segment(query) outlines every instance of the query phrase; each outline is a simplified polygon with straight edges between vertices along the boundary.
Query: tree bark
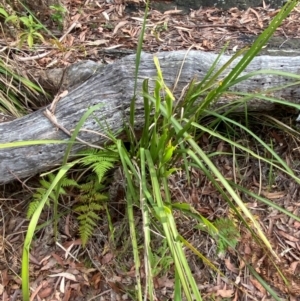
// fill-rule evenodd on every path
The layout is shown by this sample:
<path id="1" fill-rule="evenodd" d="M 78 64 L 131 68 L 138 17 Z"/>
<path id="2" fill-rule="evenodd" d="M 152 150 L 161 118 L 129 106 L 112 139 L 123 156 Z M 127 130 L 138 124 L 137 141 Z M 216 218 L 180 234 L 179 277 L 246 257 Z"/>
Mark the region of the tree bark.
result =
<path id="1" fill-rule="evenodd" d="M 58 124 L 70 131 L 75 128 L 79 120 L 89 107 L 98 104 L 104 104 L 94 115 L 89 117 L 82 128 L 90 130 L 88 131 L 82 130 L 79 135 L 80 138 L 92 144 L 103 145 L 108 141 L 106 137 L 107 130 L 119 136 L 124 132 L 124 126 L 128 123 L 130 111 L 130 102 L 133 96 L 135 72 L 135 55 L 130 55 L 112 64 L 100 67 L 94 75 L 59 101 L 56 107 L 55 114 Z M 24 147 L 0 149 L 0 183 L 4 184 L 16 178 L 25 178 L 50 169 L 61 164 L 66 146 L 61 144 L 49 144 Z M 217 54 L 194 51 L 176 51 L 176 52 L 157 53 L 165 82 L 170 89 L 174 90 L 174 94 L 178 100 L 185 88 L 193 78 L 200 80 L 204 77 L 216 58 Z M 45 107 L 38 111 L 16 120 L 0 124 L 0 145 L 9 142 L 49 139 L 58 140 L 66 140 L 70 137 L 55 126 L 44 114 Z M 143 99 L 141 95 L 141 87 L 144 80 L 150 78 L 150 91 L 153 91 L 154 80 L 157 74 L 153 60 L 153 54 L 142 53 L 137 83 L 138 91 L 136 106 L 136 130 L 143 128 Z M 299 74 L 300 66 L 299 57 L 285 57 L 257 56 L 245 71 L 249 72 L 264 69 L 274 69 Z M 253 77 L 234 86 L 231 90 L 252 93 L 280 86 L 292 82 L 292 80 L 278 76 L 265 74 Z M 272 96 L 283 98 L 299 104 L 300 89 L 299 85 L 275 91 Z M 258 100 L 252 100 L 247 103 L 249 111 L 262 111 L 274 109 L 274 103 Z M 231 102 L 232 98 L 222 98 L 213 106 L 218 107 Z M 87 146 L 77 143 L 73 148 L 72 155 Z M 221 66 L 231 57 L 223 55 L 217 67 Z M 98 135 L 90 131 L 98 131 L 105 135 Z M 225 72 L 228 73 L 238 60 Z M 243 105 L 240 110 L 245 110 Z"/>

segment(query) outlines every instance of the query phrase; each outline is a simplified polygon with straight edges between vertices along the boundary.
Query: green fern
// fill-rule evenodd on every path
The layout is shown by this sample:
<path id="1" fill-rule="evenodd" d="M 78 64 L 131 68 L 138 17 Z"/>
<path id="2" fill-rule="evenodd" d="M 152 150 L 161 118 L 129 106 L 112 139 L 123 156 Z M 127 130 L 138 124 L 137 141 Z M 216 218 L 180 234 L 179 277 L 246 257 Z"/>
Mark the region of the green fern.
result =
<path id="1" fill-rule="evenodd" d="M 117 161 L 118 163 L 119 159 L 119 155 L 116 151 L 116 147 L 111 147 L 106 150 L 98 150 L 94 149 L 86 150 L 80 153 L 80 154 L 84 156 L 82 159 L 81 163 L 85 166 L 90 166 L 93 170 L 97 176 L 98 178 L 99 183 L 101 183 L 106 172 L 110 169 L 114 167 Z"/>
<path id="2" fill-rule="evenodd" d="M 97 225 L 97 222 L 100 218 L 98 212 L 105 209 L 105 203 L 108 197 L 100 192 L 103 188 L 102 184 L 95 180 L 91 180 L 91 181 L 80 186 L 80 193 L 78 197 L 79 205 L 75 208 L 75 212 L 79 213 L 78 219 L 79 223 L 79 231 L 83 246 L 85 246 L 87 242 L 93 233 L 93 232 Z"/>
<path id="3" fill-rule="evenodd" d="M 79 229 L 80 236 L 82 240 L 82 244 L 85 245 L 92 234 L 99 218 L 98 212 L 105 209 L 105 203 L 108 197 L 98 191 L 104 190 L 102 184 L 105 174 L 108 170 L 114 167 L 119 158 L 118 154 L 112 146 L 106 150 L 100 150 L 90 149 L 80 153 L 82 157 L 80 163 L 85 166 L 92 168 L 93 172 L 87 179 L 87 183 L 78 184 L 75 180 L 71 179 L 66 176 L 62 178 L 60 187 L 53 190 L 50 195 L 46 203 L 49 206 L 51 202 L 57 204 L 58 200 L 58 196 L 67 194 L 64 187 L 74 187 L 78 188 L 80 192 L 78 198 L 77 196 L 78 205 L 74 210 L 78 213 Z M 40 182 L 41 187 L 37 188 L 33 196 L 33 199 L 29 205 L 27 213 L 27 218 L 30 219 L 38 207 L 40 203 L 50 186 L 55 177 L 51 172 L 47 177 L 41 179 Z"/>
<path id="4" fill-rule="evenodd" d="M 214 223 L 214 226 L 218 229 L 219 233 L 218 237 L 217 238 L 217 252 L 219 255 L 223 255 L 228 248 L 230 247 L 234 250 L 240 238 L 240 235 L 234 221 L 228 218 L 219 218 L 221 219 L 217 219 Z"/>
<path id="5" fill-rule="evenodd" d="M 80 153 L 83 156 L 81 160 L 82 165 L 91 167 L 97 178 L 97 180 L 91 175 L 89 182 L 80 185 L 80 194 L 78 197 L 79 205 L 74 209 L 79 214 L 78 218 L 79 224 L 79 231 L 83 246 L 85 246 L 88 240 L 91 236 L 97 224 L 97 222 L 100 218 L 98 214 L 100 210 L 104 210 L 106 205 L 107 196 L 100 192 L 103 188 L 102 184 L 106 172 L 114 167 L 119 160 L 119 155 L 114 145 L 105 150 L 96 150 L 94 149 L 86 150 Z"/>
<path id="6" fill-rule="evenodd" d="M 32 200 L 29 205 L 27 212 L 27 218 L 30 219 L 36 210 L 39 205 L 40 202 L 49 188 L 51 184 L 51 183 L 55 177 L 54 174 L 50 173 L 47 178 L 41 178 L 40 183 L 41 187 L 37 188 L 34 194 L 33 195 Z M 50 201 L 57 201 L 56 199 L 56 195 L 66 195 L 66 191 L 62 188 L 64 187 L 73 186 L 78 186 L 78 185 L 75 180 L 65 177 L 62 179 L 62 183 L 61 187 L 58 192 L 57 194 L 57 191 L 52 191 L 50 195 L 46 204 L 48 207 L 50 205 Z"/>

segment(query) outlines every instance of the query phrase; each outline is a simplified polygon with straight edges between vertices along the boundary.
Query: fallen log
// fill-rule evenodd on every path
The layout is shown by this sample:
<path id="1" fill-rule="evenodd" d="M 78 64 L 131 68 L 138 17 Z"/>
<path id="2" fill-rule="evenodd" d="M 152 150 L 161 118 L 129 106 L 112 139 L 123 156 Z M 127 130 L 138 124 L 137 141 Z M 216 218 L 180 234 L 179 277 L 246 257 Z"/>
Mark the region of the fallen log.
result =
<path id="1" fill-rule="evenodd" d="M 104 104 L 95 114 L 104 127 L 100 128 L 98 123 L 92 115 L 84 124 L 84 129 L 89 129 L 80 132 L 79 138 L 92 144 L 103 145 L 108 141 L 104 135 L 97 135 L 90 131 L 98 131 L 104 134 L 108 128 L 114 134 L 124 133 L 124 125 L 129 121 L 130 103 L 133 95 L 135 72 L 135 55 L 130 55 L 112 64 L 99 67 L 96 73 L 85 82 L 73 90 L 65 97 L 58 101 L 55 111 L 55 116 L 57 123 L 69 131 L 75 128 L 77 123 L 89 107 L 98 104 Z M 66 145 L 58 144 L 49 144 L 24 147 L 0 149 L 0 184 L 6 183 L 16 178 L 25 178 L 50 169 L 61 164 Z M 196 51 L 177 51 L 156 54 L 159 59 L 165 82 L 178 99 L 185 88 L 193 78 L 202 79 L 212 65 L 217 56 L 216 54 Z M 9 142 L 49 139 L 54 140 L 65 140 L 69 138 L 67 134 L 55 126 L 44 114 L 45 108 L 39 110 L 19 119 L 6 123 L 0 124 L 0 145 Z M 300 66 L 299 57 L 257 56 L 245 71 L 249 72 L 264 69 L 279 70 L 299 74 Z M 142 53 L 137 85 L 138 91 L 136 106 L 136 129 L 143 128 L 143 101 L 141 95 L 141 88 L 143 79 L 156 79 L 156 72 L 152 54 Z M 291 80 L 280 76 L 270 75 L 258 75 L 237 84 L 231 90 L 246 92 L 253 92 L 262 91 L 291 82 Z M 299 85 L 276 91 L 273 96 L 290 100 L 296 103 L 300 103 L 300 90 Z M 275 105 L 271 102 L 256 100 L 248 102 L 248 110 L 257 111 L 271 110 Z M 73 154 L 84 148 L 86 144 L 75 144 L 73 150 Z M 219 106 L 230 102 L 230 99 L 222 98 L 214 105 Z M 222 66 L 230 57 L 224 55 L 217 66 Z M 154 80 L 150 80 L 150 92 L 153 87 Z"/>

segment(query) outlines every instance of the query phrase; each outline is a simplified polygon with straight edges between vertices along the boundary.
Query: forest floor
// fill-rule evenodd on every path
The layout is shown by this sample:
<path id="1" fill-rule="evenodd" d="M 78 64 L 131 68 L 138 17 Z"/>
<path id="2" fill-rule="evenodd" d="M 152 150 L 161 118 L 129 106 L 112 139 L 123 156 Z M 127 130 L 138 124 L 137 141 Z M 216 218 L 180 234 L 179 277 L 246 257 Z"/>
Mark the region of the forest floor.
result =
<path id="1" fill-rule="evenodd" d="M 120 242 L 112 247 L 105 213 L 86 249 L 82 248 L 78 233 L 77 223 L 72 212 L 59 221 L 59 240 L 55 243 L 50 213 L 45 210 L 40 221 L 51 221 L 35 235 L 30 254 L 32 300 L 84 300 L 132 300 L 130 292 L 134 290 L 135 280 L 135 268 L 131 254 L 129 230 L 124 220 L 124 200 L 122 193 L 109 210 Z M 241 225 L 238 253 L 229 250 L 224 256 L 216 257 L 217 243 L 207 234 L 194 228 L 189 221 L 177 216 L 180 232 L 224 274 L 219 275 L 208 265 L 187 251 L 187 257 L 204 300 L 274 300 L 249 272 L 246 262 L 252 266 L 275 290 L 285 300 L 300 300 L 300 223 L 272 208 L 253 199 L 247 199 L 247 205 L 260 223 L 280 259 L 276 264 L 253 239 Z M 64 3 L 68 11 L 62 29 L 58 29 L 49 16 L 42 21 L 60 41 L 55 41 L 46 34 L 44 43 L 29 50 L 24 43 L 21 51 L 16 50 L 14 38 L 0 36 L 0 45 L 10 45 L 10 54 L 17 63 L 21 73 L 30 71 L 38 77 L 40 70 L 65 67 L 76 62 L 89 59 L 106 64 L 110 64 L 124 55 L 135 52 L 142 26 L 144 10 L 138 2 L 127 7 L 123 4 L 108 4 L 104 1 L 94 2 L 69 0 Z M 163 13 L 150 8 L 142 51 L 153 53 L 185 49 L 219 52 L 228 43 L 226 53 L 231 54 L 248 45 L 259 35 L 278 11 L 267 7 L 253 8 L 243 11 L 233 8 L 227 11 L 211 8 L 195 10 L 185 13 L 173 7 Z M 24 181 L 20 181 L 0 187 L 0 296 L 7 301 L 21 300 L 20 281 L 21 254 L 28 222 L 26 215 L 28 204 L 38 184 L 38 176 Z M 169 180 L 173 197 L 178 202 L 190 202 L 197 211 L 210 220 L 230 216 L 230 210 L 219 194 L 201 172 L 194 170 L 192 183 L 188 183 L 180 172 Z M 269 186 L 268 172 L 262 164 L 245 160 L 238 163 L 241 171 L 248 179 L 243 185 L 256 192 L 297 215 L 299 211 L 300 190 L 298 185 L 279 172 Z M 300 175 L 299 141 L 278 128 L 263 127 L 262 119 L 269 120 L 267 115 L 257 115 L 253 120 L 253 131 L 263 139 L 271 139 L 275 150 Z M 264 51 L 269 54 L 299 55 L 300 27 L 300 10 L 296 9 L 284 22 Z M 154 279 L 157 300 L 173 300 L 174 276 L 171 268 L 165 272 L 161 270 Z M 235 161 L 221 154 L 214 162 L 227 178 L 235 178 Z M 206 151 L 226 151 L 226 145 L 203 135 L 199 145 Z M 295 126 L 295 117 L 285 111 L 279 119 L 291 126 Z M 61 205 L 65 210 L 71 207 L 75 197 L 70 190 L 68 198 Z M 139 212 L 136 211 L 137 229 L 139 229 Z M 280 275 L 279 270 L 283 272 L 286 282 Z"/>

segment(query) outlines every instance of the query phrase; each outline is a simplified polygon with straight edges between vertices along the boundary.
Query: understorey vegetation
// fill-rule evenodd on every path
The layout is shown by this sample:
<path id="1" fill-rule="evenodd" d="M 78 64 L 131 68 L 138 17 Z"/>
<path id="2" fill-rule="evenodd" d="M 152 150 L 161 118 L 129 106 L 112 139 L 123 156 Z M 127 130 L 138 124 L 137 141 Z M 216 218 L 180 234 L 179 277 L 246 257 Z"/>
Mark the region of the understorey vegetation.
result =
<path id="1" fill-rule="evenodd" d="M 82 252 L 91 244 L 101 243 L 102 254 L 113 254 L 114 262 L 111 266 L 112 271 L 121 270 L 135 280 L 127 287 L 123 284 L 121 291 L 133 300 L 162 300 L 162 293 L 157 290 L 159 281 L 169 279 L 170 292 L 164 294 L 174 300 L 234 300 L 241 300 L 245 293 L 234 277 L 227 272 L 224 266 L 239 269 L 246 268 L 263 292 L 277 300 L 281 300 L 280 292 L 264 273 L 259 273 L 259 267 L 254 266 L 257 262 L 252 256 L 260 257 L 277 271 L 286 287 L 286 294 L 296 295 L 290 273 L 286 273 L 282 260 L 259 217 L 259 210 L 274 210 L 291 223 L 299 223 L 300 219 L 295 212 L 273 201 L 271 197 L 280 193 L 278 183 L 283 179 L 296 187 L 300 184 L 298 156 L 291 152 L 292 160 L 283 157 L 276 144 L 283 136 L 285 141 L 299 141 L 299 134 L 294 123 L 285 113 L 292 109 L 299 109 L 300 105 L 272 97 L 272 91 L 252 93 L 240 93 L 229 90 L 236 84 L 255 75 L 242 73 L 297 4 L 297 0 L 289 0 L 263 32 L 250 47 L 240 50 L 221 68 L 217 67 L 219 58 L 227 51 L 225 47 L 204 78 L 190 83 L 185 92 L 182 100 L 178 102 L 171 90 L 165 83 L 159 60 L 153 55 L 157 73 L 155 78 L 145 79 L 142 86 L 135 85 L 132 95 L 130 116 L 122 140 L 108 130 L 104 134 L 105 121 L 98 120 L 94 113 L 100 105 L 88 108 L 67 142 L 64 158 L 59 167 L 40 176 L 26 206 L 28 222 L 21 258 L 22 266 L 21 279 L 23 301 L 29 301 L 32 297 L 30 283 L 32 275 L 29 258 L 32 246 L 44 230 L 50 227 L 55 243 L 61 240 L 61 224 L 64 219 L 72 219 L 76 227 L 72 239 L 79 238 Z M 18 99 L 33 98 L 39 93 L 45 93 L 41 87 L 18 75 L 12 74 L 9 64 L 0 58 L 0 72 L 11 79 L 10 89 L 6 91 L 8 82 L 0 82 L 0 101 L 1 111 L 18 117 L 34 109 L 34 102 L 27 107 Z M 109 137 L 110 142 L 101 149 L 90 148 L 75 155 L 70 154 L 85 121 L 92 116 L 99 125 L 99 134 Z M 20 36 L 19 48 L 26 42 L 31 47 L 43 40 L 42 29 L 31 15 L 25 18 L 10 14 L 3 7 L 0 12 L 7 22 L 24 22 Z M 273 102 L 286 109 L 275 117 L 265 113 L 252 113 L 247 111 L 247 102 L 255 98 Z M 226 279 L 227 289 L 209 293 L 202 282 L 200 268 L 209 270 L 210 278 L 205 281 L 215 281 L 219 277 Z M 140 131 L 135 131 L 135 99 L 141 91 L 144 102 L 144 127 Z M 138 74 L 145 29 L 147 24 L 148 5 L 147 3 L 136 56 L 136 78 Z M 278 72 L 274 70 L 259 70 L 255 74 L 272 74 L 294 79 L 293 85 L 299 85 L 300 75 Z M 59 6 L 52 6 L 52 20 L 62 26 L 65 9 Z M 232 105 L 212 110 L 212 104 L 225 95 L 233 99 Z M 102 241 L 97 235 L 99 228 L 105 228 L 106 238 Z M 94 256 L 85 262 L 86 268 L 94 266 Z M 227 76 L 222 75 L 230 65 L 235 66 Z M 239 259 L 230 265 L 230 255 Z M 21 90 L 15 85 L 16 81 L 23 83 Z M 29 142 L 23 141 L 19 146 L 26 147 Z M 265 133 L 273 133 L 273 137 L 266 137 Z M 203 246 L 203 238 L 210 242 Z M 79 261 L 85 258 L 78 253 Z M 255 178 L 255 186 L 249 177 Z M 225 264 L 216 264 L 220 260 Z M 293 200 L 298 196 L 296 191 Z"/>

